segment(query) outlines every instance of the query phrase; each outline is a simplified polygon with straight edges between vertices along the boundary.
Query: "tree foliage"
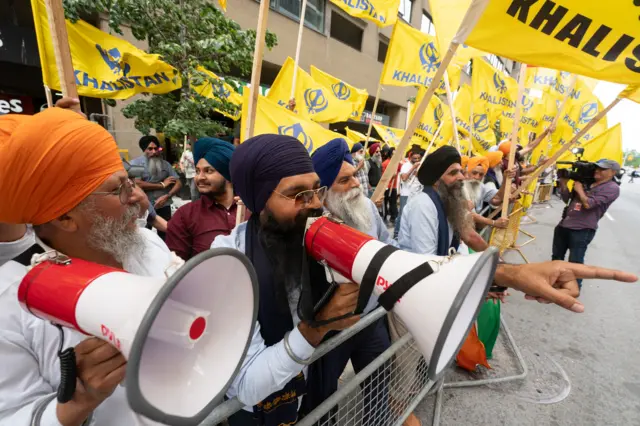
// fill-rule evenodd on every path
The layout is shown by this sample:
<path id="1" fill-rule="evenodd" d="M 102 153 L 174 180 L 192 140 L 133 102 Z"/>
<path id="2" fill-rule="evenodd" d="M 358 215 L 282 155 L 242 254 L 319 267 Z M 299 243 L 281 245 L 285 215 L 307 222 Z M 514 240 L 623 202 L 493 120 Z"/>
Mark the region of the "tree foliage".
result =
<path id="1" fill-rule="evenodd" d="M 134 118 L 136 128 L 146 134 L 153 130 L 175 138 L 182 138 L 185 134 L 197 137 L 216 134 L 226 130 L 223 124 L 210 119 L 211 112 L 216 109 L 232 112 L 235 106 L 223 100 L 206 98 L 197 94 L 193 87 L 211 79 L 196 69 L 201 66 L 219 75 L 234 73 L 246 78 L 251 72 L 256 32 L 252 29 L 244 30 L 235 22 L 227 17 L 210 0 L 64 0 L 66 17 L 74 21 L 82 16 L 100 13 L 108 15 L 110 30 L 122 36 L 122 25 L 128 25 L 136 39 L 148 41 L 148 52 L 161 55 L 162 59 L 176 68 L 182 77 L 183 89 L 164 95 L 150 95 L 132 102 L 122 110 L 126 118 Z M 266 36 L 266 46 L 270 49 L 277 44 L 276 36 L 268 32 Z M 227 77 L 226 82 L 237 88 L 237 84 Z"/>

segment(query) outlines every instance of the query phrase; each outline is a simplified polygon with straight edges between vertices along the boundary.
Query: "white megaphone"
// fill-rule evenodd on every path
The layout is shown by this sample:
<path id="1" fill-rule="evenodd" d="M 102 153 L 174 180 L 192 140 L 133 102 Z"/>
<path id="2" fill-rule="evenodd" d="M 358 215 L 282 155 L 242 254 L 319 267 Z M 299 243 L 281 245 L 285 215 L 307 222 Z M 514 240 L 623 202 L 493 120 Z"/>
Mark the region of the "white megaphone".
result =
<path id="1" fill-rule="evenodd" d="M 257 279 L 252 265 L 242 253 L 231 249 L 214 249 L 199 254 L 190 260 L 168 278 L 138 276 L 124 271 L 78 259 L 59 258 L 37 264 L 23 279 L 18 290 L 18 299 L 23 308 L 37 317 L 108 341 L 119 349 L 127 360 L 125 384 L 128 402 L 132 410 L 142 416 L 161 423 L 187 426 L 200 424 L 216 405 L 220 403 L 241 365 L 251 340 L 257 315 L 258 298 Z"/>
<path id="2" fill-rule="evenodd" d="M 367 297 L 373 293 L 384 308 L 398 315 L 414 338 L 428 365 L 428 377 L 432 380 L 438 380 L 446 368 L 456 356 L 472 325 L 491 285 L 498 260 L 498 251 L 494 248 L 468 256 L 455 255 L 449 256 L 421 255 L 403 251 L 374 239 L 327 216 L 309 220 L 305 238 L 305 246 L 308 253 L 347 279 L 360 285 L 360 290 Z"/>

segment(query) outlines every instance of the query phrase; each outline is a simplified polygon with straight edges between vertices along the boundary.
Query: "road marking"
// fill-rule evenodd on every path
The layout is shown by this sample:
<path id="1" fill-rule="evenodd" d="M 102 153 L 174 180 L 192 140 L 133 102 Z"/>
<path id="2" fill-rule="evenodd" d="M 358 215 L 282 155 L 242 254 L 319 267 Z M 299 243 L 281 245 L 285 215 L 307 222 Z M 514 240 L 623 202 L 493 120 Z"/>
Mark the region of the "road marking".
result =
<path id="1" fill-rule="evenodd" d="M 607 212 L 605 212 L 605 216 L 611 221 L 615 221 L 615 219 Z"/>

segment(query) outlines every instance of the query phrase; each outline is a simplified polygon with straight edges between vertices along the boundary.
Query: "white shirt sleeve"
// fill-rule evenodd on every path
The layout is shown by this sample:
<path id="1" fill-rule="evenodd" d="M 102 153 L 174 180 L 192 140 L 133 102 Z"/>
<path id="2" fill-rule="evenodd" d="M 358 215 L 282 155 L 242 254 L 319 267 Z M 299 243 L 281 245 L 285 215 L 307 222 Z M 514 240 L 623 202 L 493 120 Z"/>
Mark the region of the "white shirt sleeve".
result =
<path id="1" fill-rule="evenodd" d="M 240 371 L 226 394 L 230 398 L 236 396 L 244 404 L 250 406 L 255 405 L 271 394 L 283 388 L 289 381 L 300 373 L 305 366 L 296 362 L 287 354 L 283 340 L 269 347 L 266 346 L 260 332 L 260 326 L 257 322 L 252 340 Z M 302 359 L 308 359 L 315 349 L 309 344 L 296 327 L 291 332 L 288 339 L 290 348 L 296 356 Z"/>

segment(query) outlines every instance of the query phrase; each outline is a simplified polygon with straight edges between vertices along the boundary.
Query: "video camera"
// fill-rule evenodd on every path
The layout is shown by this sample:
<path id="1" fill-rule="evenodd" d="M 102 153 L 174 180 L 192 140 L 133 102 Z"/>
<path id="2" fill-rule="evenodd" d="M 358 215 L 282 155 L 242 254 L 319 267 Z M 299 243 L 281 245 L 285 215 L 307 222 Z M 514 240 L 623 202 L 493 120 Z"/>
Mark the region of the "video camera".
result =
<path id="1" fill-rule="evenodd" d="M 577 157 L 577 161 L 572 162 L 568 161 L 558 161 L 557 164 L 567 164 L 572 166 L 568 169 L 558 169 L 557 174 L 558 178 L 563 179 L 570 179 L 581 183 L 587 187 L 595 182 L 594 174 L 598 167 L 596 163 L 591 162 L 581 161 L 582 156 L 584 153 L 584 147 L 573 148 L 572 153 Z M 617 173 L 613 180 L 618 184 L 622 183 L 620 180 L 625 172 L 622 170 Z"/>

